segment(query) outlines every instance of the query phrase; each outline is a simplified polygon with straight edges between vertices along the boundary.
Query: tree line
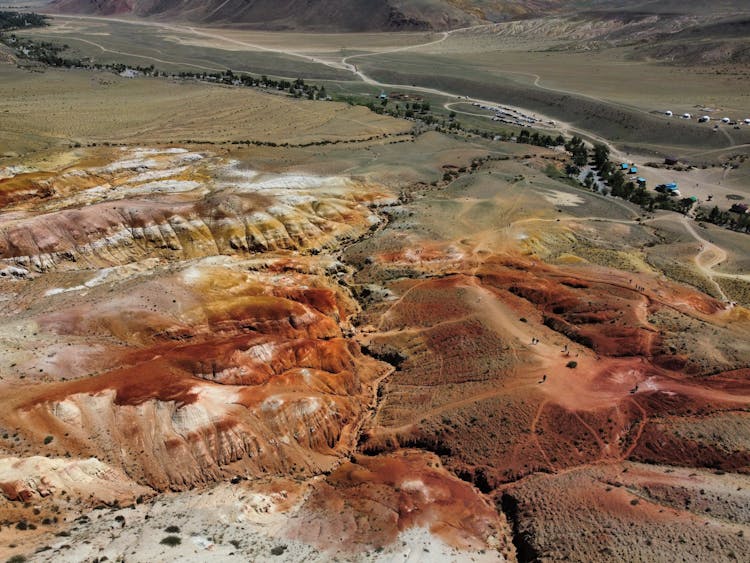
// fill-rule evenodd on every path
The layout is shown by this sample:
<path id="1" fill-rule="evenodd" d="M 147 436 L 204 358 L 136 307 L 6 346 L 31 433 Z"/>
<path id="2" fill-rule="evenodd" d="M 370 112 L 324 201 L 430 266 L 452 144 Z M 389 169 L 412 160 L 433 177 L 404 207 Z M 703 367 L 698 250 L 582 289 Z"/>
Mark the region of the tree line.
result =
<path id="1" fill-rule="evenodd" d="M 48 25 L 48 17 L 34 13 L 24 13 L 9 11 L 0 11 L 0 31 L 8 31 L 34 27 L 40 27 Z"/>

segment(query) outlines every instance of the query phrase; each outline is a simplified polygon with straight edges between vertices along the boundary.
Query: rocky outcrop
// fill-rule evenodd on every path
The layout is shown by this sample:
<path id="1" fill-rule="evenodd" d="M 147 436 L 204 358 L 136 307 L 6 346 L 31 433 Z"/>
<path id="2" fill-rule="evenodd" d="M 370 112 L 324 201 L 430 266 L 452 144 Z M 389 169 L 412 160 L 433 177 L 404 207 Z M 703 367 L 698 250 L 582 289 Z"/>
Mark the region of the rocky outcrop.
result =
<path id="1" fill-rule="evenodd" d="M 466 550 L 487 550 L 493 560 L 514 560 L 515 553 L 510 541 L 510 531 L 506 523 L 476 489 L 446 471 L 437 456 L 420 451 L 406 450 L 394 454 L 371 457 L 359 456 L 341 466 L 324 480 L 314 484 L 291 527 L 289 535 L 324 550 L 345 547 L 346 551 L 357 553 L 392 544 L 411 528 L 425 528 L 454 548 Z"/>
<path id="2" fill-rule="evenodd" d="M 53 181 L 44 179 L 44 188 L 56 191 L 61 196 L 49 202 L 44 198 L 17 204 L 18 212 L 0 219 L 0 271 L 5 275 L 21 276 L 53 269 L 77 269 L 121 265 L 152 257 L 173 261 L 220 254 L 248 254 L 282 250 L 317 250 L 338 240 L 356 238 L 381 221 L 367 205 L 384 194 L 373 187 L 343 179 L 331 179 L 306 176 L 261 175 L 236 169 L 234 163 L 220 170 L 226 176 L 219 181 L 206 180 L 198 167 L 205 164 L 201 155 L 167 149 L 163 151 L 131 151 L 105 167 L 69 170 Z M 10 186 L 18 193 L 38 193 L 41 174 L 27 174 Z"/>
<path id="3" fill-rule="evenodd" d="M 129 200 L 92 206 L 84 210 L 62 211 L 23 220 L 1 226 L 0 253 L 2 263 L 35 272 L 63 267 L 97 267 L 124 264 L 148 257 L 158 257 L 177 260 L 220 254 L 261 252 L 277 250 L 301 250 L 327 245 L 339 238 L 356 236 L 378 220 L 372 212 L 359 202 L 322 201 L 313 209 L 279 206 L 269 210 L 259 209 L 239 196 L 227 194 L 222 198 L 222 208 L 233 210 L 221 216 L 205 216 L 200 213 L 208 206 L 203 202 L 196 204 L 172 204 L 141 200 Z"/>
<path id="4" fill-rule="evenodd" d="M 344 338 L 341 327 L 355 305 L 323 277 L 299 274 L 243 273 L 242 261 L 228 259 L 220 266 L 204 262 L 154 281 L 129 285 L 129 296 L 102 295 L 89 305 L 64 307 L 36 317 L 42 332 L 71 343 L 85 337 L 92 346 L 113 350 L 109 358 L 93 357 L 75 364 L 47 362 L 47 372 L 59 382 L 18 388 L 9 399 L 6 422 L 38 437 L 53 436 L 52 449 L 94 456 L 123 471 L 134 480 L 159 490 L 180 489 L 236 475 L 290 474 L 311 475 L 328 469 L 356 446 L 356 431 L 372 405 L 376 382 L 387 373 L 388 366 L 363 355 L 356 344 Z M 161 298 L 163 302 L 154 313 L 148 303 Z M 162 295 L 165 285 L 179 300 Z"/>
<path id="5" fill-rule="evenodd" d="M 133 503 L 137 497 L 154 493 L 151 489 L 135 484 L 123 473 L 93 458 L 87 459 L 61 459 L 36 456 L 26 458 L 8 457 L 0 459 L 0 492 L 8 501 L 35 502 L 42 498 L 66 496 L 88 502 L 101 502 L 106 504 L 123 503 Z"/>
<path id="6" fill-rule="evenodd" d="M 6 364 L 18 377 L 0 416 L 33 444 L 49 438 L 49 451 L 95 457 L 141 484 L 158 490 L 181 489 L 234 476 L 312 475 L 331 469 L 356 446 L 357 430 L 371 409 L 377 382 L 390 367 L 362 354 L 358 345 L 348 338 L 349 319 L 358 306 L 337 281 L 346 268 L 331 257 L 315 256 L 325 245 L 362 236 L 380 220 L 369 204 L 390 198 L 386 191 L 361 181 L 296 174 L 262 174 L 241 168 L 234 162 L 176 148 L 119 150 L 97 155 L 99 167 L 71 167 L 57 175 L 44 174 L 44 181 L 57 195 L 18 203 L 0 218 L 0 254 L 7 278 L 33 278 L 23 283 L 47 285 L 42 301 L 17 300 L 12 306 L 37 328 L 31 344 Z M 27 488 L 10 479 L 6 486 L 9 498 L 28 497 Z M 32 172 L 13 182 L 13 190 L 42 180 Z"/>

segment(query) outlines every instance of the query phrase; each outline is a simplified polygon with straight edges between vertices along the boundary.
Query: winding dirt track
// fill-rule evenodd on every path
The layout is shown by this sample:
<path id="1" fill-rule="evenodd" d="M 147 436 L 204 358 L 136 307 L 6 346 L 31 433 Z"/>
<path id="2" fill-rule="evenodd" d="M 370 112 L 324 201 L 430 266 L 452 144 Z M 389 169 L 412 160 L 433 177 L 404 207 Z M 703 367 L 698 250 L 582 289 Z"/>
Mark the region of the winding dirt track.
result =
<path id="1" fill-rule="evenodd" d="M 694 261 L 697 267 L 707 276 L 721 296 L 722 300 L 726 301 L 730 301 L 719 284 L 715 280 L 716 277 L 730 278 L 750 282 L 750 275 L 746 274 L 734 274 L 717 272 L 713 269 L 727 260 L 728 255 L 726 251 L 717 245 L 702 237 L 695 229 L 692 223 L 685 216 L 681 216 L 680 221 L 688 233 L 701 245 L 698 254 L 694 257 Z"/>
<path id="2" fill-rule="evenodd" d="M 81 38 L 74 37 L 67 40 L 70 40 L 88 44 L 97 48 L 103 52 L 110 53 L 147 60 L 160 63 L 172 65 L 179 65 L 214 72 L 226 70 L 222 68 L 168 60 L 141 54 L 127 52 L 110 49 L 96 42 Z M 35 34 L 39 37 L 51 39 L 60 38 L 55 35 Z"/>

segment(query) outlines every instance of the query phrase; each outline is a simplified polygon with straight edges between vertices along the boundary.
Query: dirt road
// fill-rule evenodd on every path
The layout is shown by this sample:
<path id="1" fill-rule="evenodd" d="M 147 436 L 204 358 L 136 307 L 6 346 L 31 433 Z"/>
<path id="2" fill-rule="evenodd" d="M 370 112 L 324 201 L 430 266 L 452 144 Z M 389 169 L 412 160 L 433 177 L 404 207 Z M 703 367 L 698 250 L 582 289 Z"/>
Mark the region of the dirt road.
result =
<path id="1" fill-rule="evenodd" d="M 681 216 L 680 221 L 688 233 L 700 243 L 700 249 L 694 258 L 694 262 L 704 275 L 708 277 L 724 301 L 730 301 L 715 279 L 716 277 L 731 278 L 740 280 L 750 282 L 750 274 L 736 274 L 717 272 L 713 269 L 727 260 L 728 255 L 726 251 L 717 245 L 702 237 L 695 229 L 691 221 L 687 217 Z"/>

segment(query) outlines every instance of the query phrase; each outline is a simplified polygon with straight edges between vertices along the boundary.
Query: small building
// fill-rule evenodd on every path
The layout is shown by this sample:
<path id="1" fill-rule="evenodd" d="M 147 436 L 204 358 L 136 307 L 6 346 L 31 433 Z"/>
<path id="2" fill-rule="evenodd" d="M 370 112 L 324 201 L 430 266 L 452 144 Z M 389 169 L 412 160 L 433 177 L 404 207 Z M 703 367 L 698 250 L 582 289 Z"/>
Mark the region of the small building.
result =
<path id="1" fill-rule="evenodd" d="M 745 120 L 744 118 L 744 122 L 746 125 L 750 125 L 750 118 L 746 118 Z"/>
<path id="2" fill-rule="evenodd" d="M 621 165 L 620 165 L 622 170 L 627 170 L 629 167 L 630 166 L 626 163 L 621 163 Z"/>
<path id="3" fill-rule="evenodd" d="M 379 94 L 379 99 L 384 100 L 388 99 L 388 95 L 384 92 L 381 92 L 380 96 Z"/>
<path id="4" fill-rule="evenodd" d="M 637 167 L 635 166 L 631 166 L 629 172 L 631 174 L 636 174 L 638 171 Z"/>
<path id="5" fill-rule="evenodd" d="M 721 119 L 722 123 L 729 124 L 731 120 L 729 117 L 725 117 Z"/>
<path id="6" fill-rule="evenodd" d="M 664 185 L 666 190 L 669 192 L 673 192 L 678 190 L 678 186 L 676 182 L 672 182 Z"/>
<path id="7" fill-rule="evenodd" d="M 646 187 L 646 179 L 642 177 L 638 177 L 636 180 L 639 187 Z"/>
<path id="8" fill-rule="evenodd" d="M 729 211 L 732 212 L 742 214 L 746 214 L 750 212 L 750 207 L 746 204 L 739 203 L 735 203 L 730 207 Z"/>
<path id="9" fill-rule="evenodd" d="M 679 161 L 679 159 L 673 156 L 666 156 L 664 160 L 664 164 L 667 165 L 674 166 L 672 165 L 677 165 Z"/>
<path id="10" fill-rule="evenodd" d="M 710 116 L 705 115 L 701 117 L 697 120 L 701 123 L 705 123 L 710 121 Z"/>
<path id="11" fill-rule="evenodd" d="M 692 119 L 692 114 L 688 113 L 684 113 L 683 115 L 682 113 L 682 118 L 685 119 Z"/>
<path id="12" fill-rule="evenodd" d="M 665 113 L 665 114 L 667 117 L 671 117 L 673 116 L 673 112 L 669 110 L 668 109 Z"/>
<path id="13" fill-rule="evenodd" d="M 698 198 L 695 196 L 691 196 L 688 198 L 691 202 L 696 203 L 698 202 Z"/>

